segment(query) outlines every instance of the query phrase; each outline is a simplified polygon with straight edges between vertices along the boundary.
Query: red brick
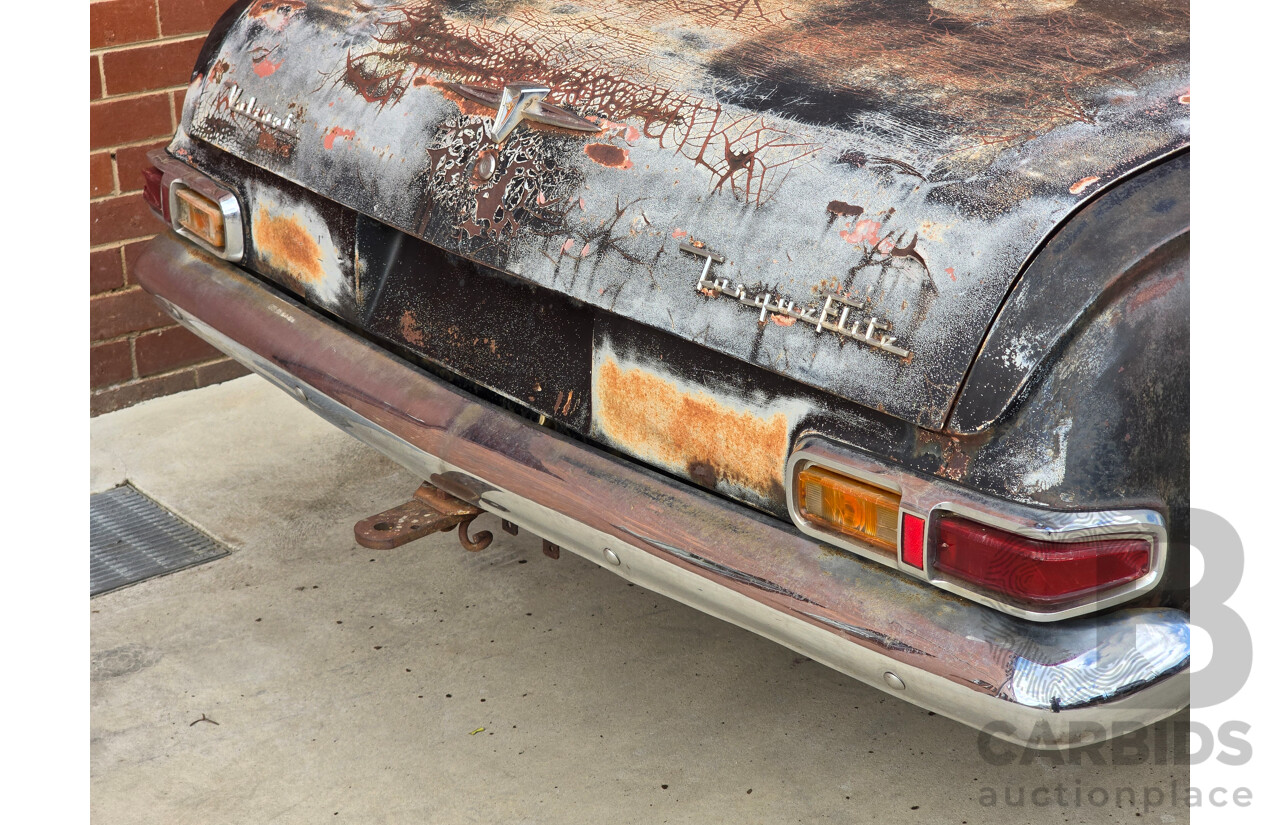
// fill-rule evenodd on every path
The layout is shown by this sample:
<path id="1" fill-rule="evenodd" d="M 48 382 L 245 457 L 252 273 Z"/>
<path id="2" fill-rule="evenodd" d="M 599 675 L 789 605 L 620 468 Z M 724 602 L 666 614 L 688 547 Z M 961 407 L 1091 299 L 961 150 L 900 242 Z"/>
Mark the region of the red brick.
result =
<path id="1" fill-rule="evenodd" d="M 119 288 L 124 284 L 120 249 L 109 249 L 90 252 L 90 271 L 91 295 Z"/>
<path id="2" fill-rule="evenodd" d="M 129 239 L 139 239 L 145 236 L 153 236 L 165 225 L 147 206 L 140 194 L 135 193 L 107 198 L 90 204 L 91 223 L 90 238 L 91 247 Z"/>
<path id="3" fill-rule="evenodd" d="M 228 358 L 222 361 L 215 362 L 198 367 L 196 371 L 197 377 L 197 385 L 202 388 L 247 375 L 250 371 L 238 362 Z"/>
<path id="4" fill-rule="evenodd" d="M 91 103 L 90 112 L 90 149 L 96 149 L 166 137 L 172 133 L 173 127 L 170 111 L 170 96 L 166 93 L 160 93 L 122 100 L 110 100 Z"/>
<path id="5" fill-rule="evenodd" d="M 228 4 L 225 0 L 159 0 L 161 28 L 163 35 L 168 36 L 191 33 L 207 33 L 213 25 L 227 8 Z"/>
<path id="6" fill-rule="evenodd" d="M 102 56 L 106 83 L 106 91 L 108 95 L 124 94 L 187 84 L 202 45 L 202 38 L 193 38 L 188 40 L 146 45 L 106 53 Z"/>
<path id="7" fill-rule="evenodd" d="M 100 76 L 100 65 L 98 56 L 90 55 L 91 73 L 91 90 L 90 97 L 91 101 L 103 97 L 101 74 Z"/>
<path id="8" fill-rule="evenodd" d="M 99 152 L 90 154 L 90 198 L 109 194 L 114 190 L 114 184 L 111 158 L 109 152 Z"/>
<path id="9" fill-rule="evenodd" d="M 90 49 L 122 45 L 138 41 L 155 39 L 159 35 L 156 16 L 154 0 L 100 0 L 90 3 Z"/>
<path id="10" fill-rule="evenodd" d="M 120 409 L 146 400 L 196 388 L 196 370 L 191 369 L 171 374 L 147 378 L 91 394 L 90 405 L 90 415 L 94 416 Z"/>
<path id="11" fill-rule="evenodd" d="M 90 323 L 91 341 L 105 340 L 131 333 L 161 328 L 171 325 L 173 321 L 146 292 L 137 286 L 123 291 L 90 297 Z"/>
<path id="12" fill-rule="evenodd" d="M 126 339 L 120 341 L 90 346 L 90 376 L 91 388 L 95 389 L 128 381 L 133 378 L 132 362 L 129 343 Z"/>
<path id="13" fill-rule="evenodd" d="M 156 332 L 139 335 L 135 341 L 137 365 L 139 376 L 147 376 L 206 361 L 220 357 L 221 352 L 181 326 Z"/>
<path id="14" fill-rule="evenodd" d="M 122 147 L 116 151 L 116 164 L 118 172 L 121 192 L 128 192 L 141 190 L 144 184 L 143 169 L 151 165 L 146 158 L 146 153 L 153 149 L 163 147 L 168 144 L 168 140 L 154 143 L 131 147 Z"/>

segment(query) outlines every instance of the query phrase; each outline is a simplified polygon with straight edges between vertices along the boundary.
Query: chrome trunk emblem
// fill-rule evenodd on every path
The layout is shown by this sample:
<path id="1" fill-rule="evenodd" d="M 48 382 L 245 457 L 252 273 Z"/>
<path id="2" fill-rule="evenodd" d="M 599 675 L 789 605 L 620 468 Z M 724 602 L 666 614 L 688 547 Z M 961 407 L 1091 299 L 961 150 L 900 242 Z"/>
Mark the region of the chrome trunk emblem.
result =
<path id="1" fill-rule="evenodd" d="M 257 98 L 251 95 L 246 102 L 243 98 L 243 90 L 238 84 L 232 83 L 226 88 L 225 97 L 226 104 L 232 112 L 241 115 L 266 127 L 277 130 L 290 137 L 298 137 L 293 113 L 289 113 L 282 119 L 268 111 L 265 106 L 261 107 L 257 106 Z"/>
<path id="2" fill-rule="evenodd" d="M 797 306 L 795 302 L 767 292 L 750 293 L 747 287 L 741 283 L 735 284 L 727 278 L 712 278 L 710 274 L 713 263 L 725 263 L 725 258 L 698 243 L 680 242 L 680 251 L 705 259 L 696 287 L 697 291 L 709 298 L 724 296 L 759 311 L 758 324 L 767 324 L 771 317 L 782 326 L 789 326 L 798 321 L 812 325 L 818 335 L 827 330 L 905 359 L 911 355 L 910 351 L 899 346 L 897 337 L 887 334 L 892 324 L 873 315 L 866 317 L 863 303 L 832 293 L 824 295 L 824 302 L 818 306 Z"/>
<path id="3" fill-rule="evenodd" d="M 488 129 L 489 137 L 496 143 L 502 143 L 515 128 L 526 114 L 535 114 L 540 107 L 541 101 L 551 92 L 548 87 L 537 84 L 520 82 L 504 86 L 492 125 Z"/>
<path id="4" fill-rule="evenodd" d="M 548 103 L 544 99 L 552 89 L 540 84 L 525 82 L 516 82 L 504 86 L 500 92 L 483 87 L 463 84 L 448 84 L 447 88 L 468 99 L 497 110 L 492 125 L 485 125 L 488 136 L 496 143 L 502 143 L 523 120 L 584 132 L 599 132 L 601 127 L 557 105 Z"/>

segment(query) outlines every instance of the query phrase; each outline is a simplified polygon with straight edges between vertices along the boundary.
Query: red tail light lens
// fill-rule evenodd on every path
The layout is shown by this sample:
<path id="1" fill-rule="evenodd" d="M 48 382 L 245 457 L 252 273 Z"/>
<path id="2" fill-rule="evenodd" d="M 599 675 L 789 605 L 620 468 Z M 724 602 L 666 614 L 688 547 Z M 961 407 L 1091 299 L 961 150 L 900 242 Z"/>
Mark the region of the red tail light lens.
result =
<path id="1" fill-rule="evenodd" d="M 902 527 L 902 556 L 903 562 L 918 569 L 924 569 L 924 519 L 904 512 Z"/>
<path id="2" fill-rule="evenodd" d="M 1138 538 L 1100 539 L 1077 542 L 1053 542 L 1037 540 L 964 519 L 954 517 L 941 519 L 933 567 L 935 571 L 1038 607 L 1056 606 L 1139 579 L 1151 569 L 1151 546 L 1147 540 Z"/>
<path id="3" fill-rule="evenodd" d="M 170 217 L 167 199 L 163 190 L 163 171 L 153 166 L 148 166 L 143 169 L 144 186 L 143 191 L 144 200 L 152 210 L 169 223 Z"/>

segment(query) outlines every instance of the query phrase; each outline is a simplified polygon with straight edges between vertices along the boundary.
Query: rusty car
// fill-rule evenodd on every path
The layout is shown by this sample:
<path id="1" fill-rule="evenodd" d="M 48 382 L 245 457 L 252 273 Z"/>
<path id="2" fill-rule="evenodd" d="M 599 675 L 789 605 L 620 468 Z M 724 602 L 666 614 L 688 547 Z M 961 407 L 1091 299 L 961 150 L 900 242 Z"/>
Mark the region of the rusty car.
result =
<path id="1" fill-rule="evenodd" d="M 481 513 L 542 538 L 547 555 L 572 551 L 640 585 L 753 631 L 868 684 L 1004 739 L 1048 748 L 1097 740 L 1175 714 L 1189 699 L 1189 20 L 1186 0 L 554 0 L 239 0 L 223 15 L 198 56 L 173 142 L 150 154 L 145 199 L 168 226 L 139 261 L 138 280 L 179 321 L 342 429 L 408 468 L 425 482 L 407 501 L 356 525 L 359 542 L 386 547 L 454 527 L 468 550 L 481 550 L 492 536 L 471 531 Z"/>

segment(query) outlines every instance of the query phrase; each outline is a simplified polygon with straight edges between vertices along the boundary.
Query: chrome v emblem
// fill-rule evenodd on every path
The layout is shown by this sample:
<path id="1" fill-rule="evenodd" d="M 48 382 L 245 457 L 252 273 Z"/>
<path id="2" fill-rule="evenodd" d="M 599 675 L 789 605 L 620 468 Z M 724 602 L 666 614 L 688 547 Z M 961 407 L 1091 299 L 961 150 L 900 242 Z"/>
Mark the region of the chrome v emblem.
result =
<path id="1" fill-rule="evenodd" d="M 541 102 L 551 91 L 548 87 L 536 84 L 520 82 L 504 85 L 492 126 L 487 129 L 490 138 L 496 143 L 502 143 L 526 115 L 535 115 L 541 110 Z"/>
<path id="2" fill-rule="evenodd" d="M 463 84 L 447 84 L 448 88 L 466 98 L 497 110 L 492 125 L 486 125 L 486 130 L 491 140 L 500 145 L 523 120 L 527 120 L 567 129 L 588 132 L 598 132 L 602 127 L 574 114 L 563 107 L 545 102 L 544 98 L 550 93 L 551 89 L 544 85 L 526 82 L 516 82 L 504 86 L 500 92 L 483 87 Z"/>

